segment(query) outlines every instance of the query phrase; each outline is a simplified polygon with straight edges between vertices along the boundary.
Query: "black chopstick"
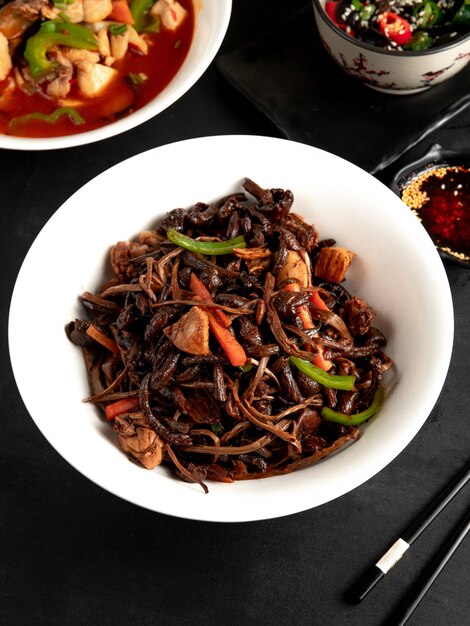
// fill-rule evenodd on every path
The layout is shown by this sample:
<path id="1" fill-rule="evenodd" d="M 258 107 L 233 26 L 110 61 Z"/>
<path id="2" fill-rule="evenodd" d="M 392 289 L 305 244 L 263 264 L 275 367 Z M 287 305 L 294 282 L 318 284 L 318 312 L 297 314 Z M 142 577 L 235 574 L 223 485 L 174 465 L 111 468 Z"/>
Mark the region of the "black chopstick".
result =
<path id="1" fill-rule="evenodd" d="M 371 590 L 400 559 L 412 544 L 426 528 L 470 479 L 470 462 L 438 495 L 416 520 L 411 524 L 403 534 L 387 551 L 376 564 L 370 567 L 361 578 L 350 590 L 347 595 L 350 602 L 360 603 Z"/>
<path id="2" fill-rule="evenodd" d="M 426 571 L 419 584 L 418 591 L 413 594 L 405 603 L 401 608 L 400 616 L 396 622 L 394 619 L 394 626 L 404 626 L 422 599 L 441 572 L 465 537 L 470 529 L 470 509 L 462 521 L 429 569 Z"/>

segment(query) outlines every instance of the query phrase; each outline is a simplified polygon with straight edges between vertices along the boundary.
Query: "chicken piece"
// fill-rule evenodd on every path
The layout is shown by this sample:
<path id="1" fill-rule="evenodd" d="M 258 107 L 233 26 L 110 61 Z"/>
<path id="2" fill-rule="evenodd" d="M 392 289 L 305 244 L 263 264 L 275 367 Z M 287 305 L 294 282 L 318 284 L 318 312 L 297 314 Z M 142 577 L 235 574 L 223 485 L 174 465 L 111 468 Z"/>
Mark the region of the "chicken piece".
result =
<path id="1" fill-rule="evenodd" d="M 271 262 L 272 253 L 268 249 L 261 247 L 255 248 L 234 248 L 233 254 L 244 261 L 249 272 L 255 274 L 268 268 Z"/>
<path id="2" fill-rule="evenodd" d="M 179 27 L 187 15 L 187 12 L 177 0 L 158 0 L 153 6 L 150 11 L 153 16 L 160 18 L 163 27 L 173 31 Z"/>
<path id="3" fill-rule="evenodd" d="M 96 52 L 84 49 L 72 48 L 62 49 L 62 50 L 57 57 L 58 63 L 63 63 L 63 58 L 70 62 L 74 65 L 79 68 L 84 65 L 91 64 L 96 64 L 100 61 L 100 56 L 98 52 Z"/>
<path id="4" fill-rule="evenodd" d="M 10 4 L 3 6 L 0 10 L 0 33 L 10 40 L 21 37 L 24 32 L 30 27 L 32 22 L 27 18 L 13 11 Z"/>
<path id="5" fill-rule="evenodd" d="M 66 97 L 70 91 L 73 74 L 73 67 L 70 62 L 67 64 L 59 65 L 58 76 L 47 85 L 47 95 L 53 99 L 57 99 Z"/>
<path id="6" fill-rule="evenodd" d="M 129 37 L 129 44 L 131 44 L 135 47 L 144 55 L 148 55 L 148 44 L 146 40 L 141 36 L 137 32 L 133 26 L 128 25 L 127 30 Z"/>
<path id="7" fill-rule="evenodd" d="M 28 28 L 41 17 L 48 17 L 48 13 L 52 13 L 57 9 L 53 9 L 49 0 L 14 0 L 8 3 L 0 2 L 5 5 L 0 10 L 0 31 L 9 39 L 15 39 L 21 37 Z"/>
<path id="8" fill-rule="evenodd" d="M 10 3 L 12 9 L 18 13 L 25 16 L 33 21 L 41 14 L 44 9 L 51 5 L 49 0 L 15 0 Z"/>
<path id="9" fill-rule="evenodd" d="M 144 230 L 146 231 L 141 231 L 138 237 L 138 241 L 140 244 L 144 244 L 152 248 L 156 248 L 160 242 L 165 238 L 158 234 L 156 230 Z"/>
<path id="10" fill-rule="evenodd" d="M 126 54 L 128 49 L 129 38 L 129 34 L 127 30 L 125 32 L 119 35 L 111 35 L 110 39 L 111 55 L 115 60 L 119 60 L 123 58 Z"/>
<path id="11" fill-rule="evenodd" d="M 77 78 L 77 82 L 80 92 L 86 97 L 92 98 L 100 95 L 118 76 L 117 70 L 102 64 L 82 63 L 78 67 Z"/>
<path id="12" fill-rule="evenodd" d="M 42 16 L 48 19 L 63 19 L 63 16 L 72 23 L 79 23 L 84 21 L 84 15 L 83 0 L 74 0 L 69 4 L 64 4 L 60 7 L 54 7 L 46 6 L 41 11 Z"/>
<path id="13" fill-rule="evenodd" d="M 164 442 L 149 425 L 147 420 L 141 412 L 118 415 L 114 421 L 114 430 L 117 434 L 119 443 L 123 451 L 139 462 L 147 469 L 153 469 L 162 462 Z"/>
<path id="14" fill-rule="evenodd" d="M 315 275 L 319 278 L 334 283 L 339 283 L 344 280 L 346 272 L 356 254 L 344 248 L 338 247 L 323 247 L 320 251 L 315 267 Z"/>
<path id="15" fill-rule="evenodd" d="M 288 280 L 295 280 L 303 289 L 309 286 L 308 272 L 307 267 L 300 253 L 296 251 L 288 250 L 286 261 L 279 271 L 277 278 L 277 284 L 280 285 Z"/>
<path id="16" fill-rule="evenodd" d="M 111 13 L 112 7 L 112 0 L 83 0 L 84 21 L 90 23 L 98 22 L 105 19 Z"/>
<path id="17" fill-rule="evenodd" d="M 106 58 L 110 56 L 111 52 L 110 43 L 107 30 L 106 28 L 102 28 L 97 32 L 98 46 L 99 52 L 102 57 Z"/>
<path id="18" fill-rule="evenodd" d="M 164 332 L 170 341 L 179 349 L 190 354 L 199 355 L 205 355 L 210 354 L 209 341 L 209 320 L 207 314 L 197 306 L 194 306 L 174 324 L 164 329 Z"/>
<path id="19" fill-rule="evenodd" d="M 115 276 L 122 282 L 135 277 L 137 274 L 135 266 L 130 262 L 135 258 L 148 253 L 152 250 L 150 247 L 144 243 L 139 243 L 128 241 L 120 241 L 111 250 L 110 257 L 111 263 Z"/>
<path id="20" fill-rule="evenodd" d="M 352 335 L 364 335 L 369 332 L 371 324 L 375 316 L 374 310 L 362 299 L 356 296 L 354 296 L 344 303 L 344 315 L 346 324 Z"/>
<path id="21" fill-rule="evenodd" d="M 72 4 L 68 5 L 64 8 L 61 9 L 61 14 L 65 15 L 72 23 L 82 23 L 85 19 L 84 0 L 75 0 Z"/>
<path id="22" fill-rule="evenodd" d="M 0 81 L 5 80 L 9 74 L 12 68 L 12 62 L 9 51 L 9 47 L 8 40 L 4 34 L 0 32 Z"/>
<path id="23" fill-rule="evenodd" d="M 262 258 L 268 258 L 272 255 L 271 251 L 266 248 L 260 247 L 255 248 L 234 248 L 233 252 L 235 256 L 244 260 L 250 260 Z"/>
<path id="24" fill-rule="evenodd" d="M 289 213 L 283 226 L 294 234 L 301 247 L 305 249 L 307 252 L 311 252 L 316 248 L 318 240 L 318 232 L 313 224 L 309 224 L 302 216 L 294 213 Z"/>

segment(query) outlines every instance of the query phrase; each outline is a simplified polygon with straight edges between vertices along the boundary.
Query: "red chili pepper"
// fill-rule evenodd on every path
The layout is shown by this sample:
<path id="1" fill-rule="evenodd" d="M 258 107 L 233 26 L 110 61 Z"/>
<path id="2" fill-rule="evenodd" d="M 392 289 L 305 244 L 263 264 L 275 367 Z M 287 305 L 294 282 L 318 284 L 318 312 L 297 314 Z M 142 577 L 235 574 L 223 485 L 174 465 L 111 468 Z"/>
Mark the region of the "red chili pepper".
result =
<path id="1" fill-rule="evenodd" d="M 337 4 L 336 0 L 328 0 L 325 4 L 325 10 L 327 14 L 333 22 L 337 23 L 335 15 L 336 4 Z"/>
<path id="2" fill-rule="evenodd" d="M 346 24 L 339 21 L 336 17 L 336 9 L 338 2 L 337 0 L 327 0 L 325 4 L 325 10 L 328 16 L 335 25 L 339 28 L 345 31 L 348 35 L 354 36 L 354 33 L 350 26 Z"/>
<path id="3" fill-rule="evenodd" d="M 387 38 L 394 42 L 399 46 L 406 44 L 412 38 L 412 28 L 409 22 L 405 19 L 393 12 L 389 11 L 381 14 L 378 19 L 381 31 Z"/>

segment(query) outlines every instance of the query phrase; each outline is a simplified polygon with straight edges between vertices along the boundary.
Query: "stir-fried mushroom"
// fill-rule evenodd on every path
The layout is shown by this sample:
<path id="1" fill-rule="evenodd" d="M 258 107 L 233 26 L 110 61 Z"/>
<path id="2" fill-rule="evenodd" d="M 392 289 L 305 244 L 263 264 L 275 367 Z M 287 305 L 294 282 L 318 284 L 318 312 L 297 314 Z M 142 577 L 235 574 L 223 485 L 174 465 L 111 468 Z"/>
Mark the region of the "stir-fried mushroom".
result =
<path id="1" fill-rule="evenodd" d="M 346 273 L 355 255 L 354 253 L 344 248 L 323 247 L 320 251 L 318 259 L 315 266 L 315 275 L 319 278 L 334 283 L 340 283 L 345 279 Z"/>
<path id="2" fill-rule="evenodd" d="M 166 335 L 175 346 L 184 352 L 197 355 L 204 355 L 210 353 L 209 342 L 209 322 L 207 313 L 197 306 L 193 306 L 190 310 L 171 326 L 164 328 L 164 332 Z"/>
<path id="3" fill-rule="evenodd" d="M 227 482 L 284 474 L 312 464 L 361 436 L 357 423 L 369 418 L 383 387 L 383 373 L 393 365 L 384 352 L 385 336 L 371 325 L 375 313 L 367 303 L 340 285 L 355 254 L 335 246 L 331 239 L 320 243 L 315 227 L 291 212 L 293 193 L 280 189 L 265 189 L 246 178 L 243 191 L 209 204 L 198 202 L 188 209 L 170 210 L 155 231 L 143 231 L 135 241 L 117 242 L 110 254 L 114 276 L 95 294 L 87 292 L 81 297 L 90 319 L 73 321 L 66 328 L 69 339 L 84 351 L 92 395 L 87 400 L 99 404 L 113 424 L 123 451 L 149 469 L 163 463 L 172 467 L 179 478 L 203 485 L 204 479 Z"/>
<path id="4" fill-rule="evenodd" d="M 163 453 L 164 442 L 155 432 L 150 426 L 143 414 L 139 413 L 118 415 L 114 421 L 114 429 L 117 434 L 119 442 L 123 451 L 127 453 L 134 459 L 139 462 L 147 469 L 152 469 L 161 464 Z"/>

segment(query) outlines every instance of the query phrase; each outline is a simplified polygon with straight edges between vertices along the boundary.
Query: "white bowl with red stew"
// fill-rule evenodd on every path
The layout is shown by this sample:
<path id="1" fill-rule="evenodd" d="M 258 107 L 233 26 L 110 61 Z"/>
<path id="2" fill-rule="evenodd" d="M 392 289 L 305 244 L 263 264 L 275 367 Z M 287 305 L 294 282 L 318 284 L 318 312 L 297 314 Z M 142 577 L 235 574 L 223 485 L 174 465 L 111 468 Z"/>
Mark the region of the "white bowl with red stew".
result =
<path id="1" fill-rule="evenodd" d="M 80 145 L 104 139 L 126 131 L 148 120 L 170 106 L 196 82 L 215 57 L 228 27 L 232 0 L 80 0 L 56 1 L 44 0 L 11 0 L 0 7 L 0 148 L 31 150 L 54 149 Z"/>
<path id="2" fill-rule="evenodd" d="M 315 19 L 320 36 L 327 51 L 344 71 L 374 89 L 391 94 L 403 95 L 421 92 L 450 78 L 465 68 L 470 58 L 470 9 L 464 0 L 453 0 L 446 2 L 439 0 L 386 0 L 380 3 L 372 0 L 313 0 Z"/>

